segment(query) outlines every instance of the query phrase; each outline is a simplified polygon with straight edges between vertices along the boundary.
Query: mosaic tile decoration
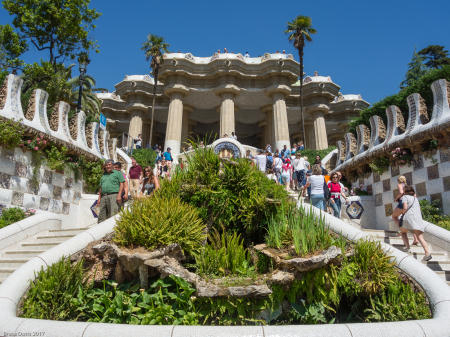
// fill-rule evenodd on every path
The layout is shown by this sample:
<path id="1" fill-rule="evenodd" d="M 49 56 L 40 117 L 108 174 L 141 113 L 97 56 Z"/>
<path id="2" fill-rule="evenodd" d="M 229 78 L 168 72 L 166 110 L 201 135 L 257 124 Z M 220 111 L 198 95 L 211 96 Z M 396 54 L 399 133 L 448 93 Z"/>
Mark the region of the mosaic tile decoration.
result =
<path id="1" fill-rule="evenodd" d="M 364 209 L 362 205 L 359 201 L 351 201 L 350 205 L 346 208 L 346 212 L 349 217 L 349 218 L 354 219 L 360 219 L 360 218 L 364 211 Z"/>

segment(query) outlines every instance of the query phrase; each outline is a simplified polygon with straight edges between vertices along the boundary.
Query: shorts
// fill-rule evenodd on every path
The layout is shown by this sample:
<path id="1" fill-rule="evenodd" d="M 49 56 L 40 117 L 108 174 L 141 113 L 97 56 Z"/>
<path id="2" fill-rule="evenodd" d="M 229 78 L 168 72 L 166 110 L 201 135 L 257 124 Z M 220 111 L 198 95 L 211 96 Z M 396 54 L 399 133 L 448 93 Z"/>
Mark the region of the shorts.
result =
<path id="1" fill-rule="evenodd" d="M 399 200 L 397 207 L 397 208 L 402 209 L 403 209 L 403 201 L 401 200 Z"/>
<path id="2" fill-rule="evenodd" d="M 281 174 L 281 180 L 283 184 L 291 183 L 290 182 L 290 174 L 283 174 L 285 173 Z"/>

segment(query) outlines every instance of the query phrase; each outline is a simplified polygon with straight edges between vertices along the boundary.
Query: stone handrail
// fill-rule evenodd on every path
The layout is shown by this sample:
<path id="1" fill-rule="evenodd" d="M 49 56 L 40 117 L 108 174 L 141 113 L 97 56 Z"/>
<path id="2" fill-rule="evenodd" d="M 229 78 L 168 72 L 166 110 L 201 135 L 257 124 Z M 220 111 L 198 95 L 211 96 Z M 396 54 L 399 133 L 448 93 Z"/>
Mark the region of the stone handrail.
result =
<path id="1" fill-rule="evenodd" d="M 39 133 L 44 133 L 57 143 L 79 151 L 89 157 L 93 157 L 103 159 L 114 157 L 115 143 L 114 139 L 109 139 L 109 135 L 107 131 L 102 132 L 100 136 L 99 123 L 90 123 L 85 127 L 86 114 L 82 111 L 78 112 L 69 120 L 68 115 L 71 107 L 65 102 L 57 102 L 48 119 L 47 106 L 48 95 L 44 90 L 38 89 L 34 89 L 25 114 L 21 102 L 21 90 L 23 82 L 22 77 L 10 73 L 5 80 L 0 89 L 0 117 L 20 121 L 29 131 Z"/>
<path id="2" fill-rule="evenodd" d="M 403 115 L 397 106 L 390 106 L 386 109 L 387 121 L 387 129 L 382 119 L 379 116 L 375 115 L 370 118 L 370 129 L 364 125 L 360 125 L 356 128 L 357 138 L 346 135 L 345 141 L 338 141 L 338 159 L 334 171 L 349 171 L 361 169 L 362 166 L 378 155 L 385 154 L 397 147 L 407 147 L 411 148 L 427 140 L 436 139 L 441 136 L 446 142 L 450 131 L 450 83 L 444 79 L 433 81 L 431 87 L 433 94 L 433 107 L 431 119 L 429 118 L 425 102 L 419 94 L 415 93 L 408 96 L 407 101 L 409 108 L 408 122 L 405 128 Z"/>
<path id="3" fill-rule="evenodd" d="M 7 333 L 13 333 L 25 335 L 37 330 L 45 332 L 45 336 L 77 336 L 81 337 L 90 336 L 111 336 L 112 330 L 116 336 L 192 336 L 325 336 L 380 336 L 393 337 L 406 336 L 410 337 L 423 336 L 447 337 L 450 330 L 450 289 L 441 278 L 415 259 L 385 243 L 381 243 L 382 248 L 390 255 L 395 265 L 408 274 L 419 283 L 428 296 L 433 314 L 432 319 L 395 322 L 335 324 L 325 325 L 256 326 L 144 326 L 83 322 L 69 322 L 29 319 L 17 317 L 16 312 L 21 298 L 28 288 L 30 280 L 34 280 L 36 272 L 53 264 L 63 257 L 72 255 L 83 249 L 90 243 L 100 239 L 112 232 L 118 215 L 96 225 L 61 244 L 32 259 L 18 269 L 0 285 L 0 329 Z M 335 232 L 354 242 L 369 238 L 367 234 L 336 218 L 313 207 L 305 210 L 324 217 L 326 225 Z"/>

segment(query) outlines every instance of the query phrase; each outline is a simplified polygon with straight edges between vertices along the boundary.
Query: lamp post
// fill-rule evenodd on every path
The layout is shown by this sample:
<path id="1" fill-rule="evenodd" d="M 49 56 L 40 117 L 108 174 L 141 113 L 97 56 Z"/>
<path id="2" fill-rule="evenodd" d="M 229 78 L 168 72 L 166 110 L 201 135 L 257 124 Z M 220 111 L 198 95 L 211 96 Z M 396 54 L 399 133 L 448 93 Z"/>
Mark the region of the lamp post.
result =
<path id="1" fill-rule="evenodd" d="M 86 75 L 86 70 L 87 66 L 89 63 L 89 59 L 86 53 L 80 53 L 79 58 L 78 56 L 79 68 L 79 92 L 77 106 L 77 112 L 81 111 L 82 100 L 83 82 L 85 73 Z"/>

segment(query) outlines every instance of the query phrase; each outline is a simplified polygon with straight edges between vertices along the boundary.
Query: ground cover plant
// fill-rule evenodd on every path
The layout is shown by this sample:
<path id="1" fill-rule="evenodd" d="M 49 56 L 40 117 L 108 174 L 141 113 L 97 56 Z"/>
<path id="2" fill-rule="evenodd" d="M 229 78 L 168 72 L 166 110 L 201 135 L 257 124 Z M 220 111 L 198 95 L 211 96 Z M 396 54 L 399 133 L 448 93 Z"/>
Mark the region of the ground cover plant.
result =
<path id="1" fill-rule="evenodd" d="M 16 207 L 12 207 L 10 208 L 6 208 L 2 210 L 0 218 L 0 228 L 2 228 L 11 224 L 19 221 L 22 220 L 32 213 L 28 212 L 26 212 L 20 208 Z"/>

